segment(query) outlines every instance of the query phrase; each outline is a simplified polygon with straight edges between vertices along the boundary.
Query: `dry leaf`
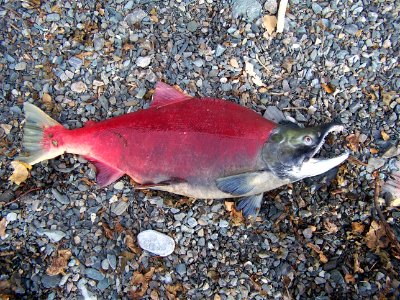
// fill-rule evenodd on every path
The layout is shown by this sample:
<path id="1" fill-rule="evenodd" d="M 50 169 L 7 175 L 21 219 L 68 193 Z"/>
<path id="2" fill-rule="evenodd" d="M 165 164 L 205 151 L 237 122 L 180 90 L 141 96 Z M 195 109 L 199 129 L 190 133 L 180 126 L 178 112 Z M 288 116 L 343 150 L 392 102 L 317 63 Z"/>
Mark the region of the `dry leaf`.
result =
<path id="1" fill-rule="evenodd" d="M 384 248 L 388 247 L 389 241 L 389 240 L 386 235 L 386 231 L 383 225 L 382 225 L 374 220 L 374 221 L 371 222 L 370 228 L 368 232 L 365 237 L 367 247 L 371 249 Z"/>
<path id="2" fill-rule="evenodd" d="M 54 104 L 52 101 L 52 100 L 51 96 L 47 93 L 43 93 L 42 100 L 42 101 L 48 110 L 51 110 L 53 108 Z"/>
<path id="3" fill-rule="evenodd" d="M 319 258 L 320 262 L 325 263 L 329 262 L 328 261 L 327 257 L 324 255 L 323 251 L 320 250 L 319 247 L 311 243 L 307 243 L 307 246 L 317 253 L 319 254 Z"/>
<path id="4" fill-rule="evenodd" d="M 7 222 L 6 218 L 2 218 L 0 222 L 0 238 L 4 239 L 6 236 L 6 230 Z"/>
<path id="5" fill-rule="evenodd" d="M 152 290 L 150 294 L 150 296 L 151 300 L 159 300 L 159 296 L 156 290 Z"/>
<path id="6" fill-rule="evenodd" d="M 119 234 L 120 234 L 126 229 L 119 223 L 121 222 L 116 221 L 114 225 L 114 227 L 115 231 Z"/>
<path id="7" fill-rule="evenodd" d="M 239 226 L 245 223 L 245 219 L 243 215 L 242 211 L 237 211 L 235 208 L 235 203 L 233 202 L 225 201 L 225 206 L 226 210 L 230 213 L 232 224 L 233 222 L 233 226 Z"/>
<path id="8" fill-rule="evenodd" d="M 371 154 L 378 154 L 379 152 L 380 151 L 374 148 L 370 148 L 369 150 Z"/>
<path id="9" fill-rule="evenodd" d="M 352 225 L 352 231 L 359 234 L 363 233 L 363 232 L 365 228 L 364 224 L 363 224 L 359 222 L 352 222 L 351 227 Z"/>
<path id="10" fill-rule="evenodd" d="M 66 269 L 68 265 L 68 261 L 72 254 L 70 250 L 67 249 L 63 249 L 58 251 L 58 256 L 52 260 L 50 267 L 47 268 L 46 273 L 51 276 L 62 274 L 64 274 L 64 270 Z"/>
<path id="11" fill-rule="evenodd" d="M 151 267 L 149 271 L 147 273 L 143 274 L 137 271 L 134 272 L 132 276 L 130 284 L 131 284 L 131 291 L 130 291 L 132 299 L 139 299 L 145 295 L 147 291 L 148 287 L 148 283 L 151 279 L 154 273 L 155 268 Z"/>
<path id="12" fill-rule="evenodd" d="M 354 272 L 362 274 L 363 272 L 364 274 L 364 270 L 360 267 L 360 263 L 358 259 L 358 254 L 356 253 L 354 253 Z"/>
<path id="13" fill-rule="evenodd" d="M 359 148 L 360 144 L 359 139 L 359 134 L 357 133 L 355 134 L 350 134 L 350 135 L 346 137 L 347 145 L 353 152 L 357 152 Z"/>
<path id="14" fill-rule="evenodd" d="M 264 84 L 259 76 L 255 73 L 254 69 L 254 65 L 246 61 L 245 64 L 245 70 L 248 76 L 250 76 L 250 77 L 255 85 L 260 86 L 264 86 Z"/>
<path id="15" fill-rule="evenodd" d="M 125 43 L 122 48 L 123 51 L 128 51 L 134 48 L 135 47 L 131 44 L 127 43 Z"/>
<path id="16" fill-rule="evenodd" d="M 128 234 L 126 234 L 125 241 L 125 243 L 127 246 L 132 252 L 136 254 L 140 254 L 141 252 L 140 248 L 137 246 L 136 246 L 133 238 L 132 235 Z"/>
<path id="17" fill-rule="evenodd" d="M 380 94 L 382 98 L 383 103 L 387 106 L 389 106 L 391 104 L 392 100 L 396 94 L 397 93 L 393 91 L 389 91 L 387 92 L 382 89 L 381 88 Z"/>
<path id="18" fill-rule="evenodd" d="M 41 1 L 39 0 L 21 0 L 22 4 L 21 2 L 23 8 L 32 9 L 40 7 Z"/>
<path id="19" fill-rule="evenodd" d="M 381 135 L 384 141 L 386 141 L 390 140 L 390 136 L 383 130 L 381 131 Z"/>
<path id="20" fill-rule="evenodd" d="M 114 235 L 112 230 L 110 228 L 108 224 L 104 222 L 102 222 L 102 226 L 106 237 L 109 239 L 113 240 L 114 239 Z"/>
<path id="21" fill-rule="evenodd" d="M 262 26 L 266 29 L 270 36 L 273 32 L 275 32 L 277 24 L 277 19 L 275 16 L 269 15 L 265 15 L 262 20 Z"/>
<path id="22" fill-rule="evenodd" d="M 345 278 L 346 283 L 350 283 L 355 284 L 355 279 L 353 275 L 351 274 L 346 274 L 344 280 Z"/>
<path id="23" fill-rule="evenodd" d="M 178 299 L 178 292 L 184 293 L 184 289 L 181 283 L 178 283 L 174 285 L 167 285 L 166 287 L 166 291 L 167 299 L 169 300 L 173 300 Z"/>
<path id="24" fill-rule="evenodd" d="M 231 58 L 229 63 L 230 63 L 231 66 L 235 68 L 239 68 L 239 65 L 236 59 L 235 58 Z"/>
<path id="25" fill-rule="evenodd" d="M 321 83 L 321 85 L 325 91 L 325 92 L 329 94 L 334 93 L 336 89 L 335 86 L 334 86 L 330 83 L 327 84 Z"/>
<path id="26" fill-rule="evenodd" d="M 14 161 L 10 163 L 14 169 L 13 173 L 10 177 L 9 180 L 14 183 L 18 185 L 19 185 L 27 179 L 29 175 L 29 171 L 32 167 L 32 166 L 26 163 L 19 161 Z"/>
<path id="27" fill-rule="evenodd" d="M 327 218 L 323 223 L 325 228 L 329 233 L 333 234 L 337 233 L 339 229 L 338 228 L 335 223 L 330 222 Z"/>

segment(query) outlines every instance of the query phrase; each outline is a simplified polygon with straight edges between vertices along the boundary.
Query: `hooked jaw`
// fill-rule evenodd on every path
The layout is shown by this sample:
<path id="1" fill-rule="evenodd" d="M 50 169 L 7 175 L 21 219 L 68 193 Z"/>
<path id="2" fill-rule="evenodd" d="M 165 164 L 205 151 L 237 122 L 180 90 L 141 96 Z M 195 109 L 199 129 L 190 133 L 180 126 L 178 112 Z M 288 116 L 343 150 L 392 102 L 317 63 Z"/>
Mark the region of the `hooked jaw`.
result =
<path id="1" fill-rule="evenodd" d="M 300 179 L 298 180 L 308 177 L 310 177 L 322 174 L 339 165 L 345 161 L 349 156 L 349 152 L 346 152 L 336 157 L 327 159 L 319 158 L 313 158 L 319 151 L 323 145 L 326 137 L 329 133 L 334 132 L 340 132 L 344 130 L 344 126 L 339 124 L 329 124 L 327 128 L 324 131 L 319 143 L 316 148 L 311 154 L 309 159 L 304 161 L 300 166 L 295 168 L 289 172 L 291 176 Z"/>

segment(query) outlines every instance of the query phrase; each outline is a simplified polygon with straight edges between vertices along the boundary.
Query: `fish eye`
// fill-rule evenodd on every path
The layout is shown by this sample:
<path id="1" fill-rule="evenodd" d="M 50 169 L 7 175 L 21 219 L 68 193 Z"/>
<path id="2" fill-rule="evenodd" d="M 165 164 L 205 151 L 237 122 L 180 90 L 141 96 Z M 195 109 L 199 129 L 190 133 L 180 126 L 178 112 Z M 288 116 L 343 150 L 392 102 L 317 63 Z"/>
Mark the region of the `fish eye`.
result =
<path id="1" fill-rule="evenodd" d="M 306 145 L 310 145 L 314 142 L 313 141 L 312 137 L 308 136 L 304 136 L 303 140 Z"/>

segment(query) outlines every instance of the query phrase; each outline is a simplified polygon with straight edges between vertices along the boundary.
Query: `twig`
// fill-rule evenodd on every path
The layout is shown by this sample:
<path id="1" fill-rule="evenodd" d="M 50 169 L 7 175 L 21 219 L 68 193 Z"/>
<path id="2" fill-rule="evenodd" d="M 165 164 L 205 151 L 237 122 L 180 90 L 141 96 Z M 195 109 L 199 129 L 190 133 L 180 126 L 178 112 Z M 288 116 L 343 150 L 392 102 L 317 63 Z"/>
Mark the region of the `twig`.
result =
<path id="1" fill-rule="evenodd" d="M 375 186 L 374 203 L 376 210 L 381 221 L 384 226 L 386 233 L 387 237 L 390 239 L 392 246 L 396 249 L 399 254 L 400 252 L 400 245 L 393 231 L 390 226 L 387 222 L 380 208 L 379 200 L 380 188 L 380 184 L 381 184 L 379 179 L 377 175 L 375 178 Z"/>
<path id="2" fill-rule="evenodd" d="M 286 9 L 288 2 L 288 0 L 281 0 L 280 2 L 277 19 L 277 28 L 276 32 L 278 33 L 282 33 L 284 28 L 285 17 Z"/>
<path id="3" fill-rule="evenodd" d="M 34 188 L 29 190 L 18 196 L 18 197 L 11 201 L 5 204 L 4 203 L 4 207 L 6 207 L 12 204 L 13 203 L 17 202 L 24 196 L 34 191 L 37 191 L 42 189 L 42 187 L 36 187 L 38 188 Z"/>

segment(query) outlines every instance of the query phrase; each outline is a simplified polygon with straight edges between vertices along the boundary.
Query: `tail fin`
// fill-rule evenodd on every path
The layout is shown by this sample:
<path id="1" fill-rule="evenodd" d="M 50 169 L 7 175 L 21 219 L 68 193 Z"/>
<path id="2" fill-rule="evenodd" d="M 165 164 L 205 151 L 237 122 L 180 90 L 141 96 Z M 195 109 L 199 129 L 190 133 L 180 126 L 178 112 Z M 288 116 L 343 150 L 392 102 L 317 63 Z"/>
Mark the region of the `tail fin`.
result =
<path id="1" fill-rule="evenodd" d="M 25 102 L 24 105 L 24 109 L 26 120 L 24 128 L 23 147 L 23 154 L 16 159 L 27 163 L 32 165 L 44 160 L 53 158 L 63 153 L 59 151 L 50 151 L 49 147 L 47 147 L 44 137 L 44 131 L 48 128 L 56 126 L 61 126 L 64 130 L 64 127 L 50 117 L 36 106 L 32 104 Z"/>

